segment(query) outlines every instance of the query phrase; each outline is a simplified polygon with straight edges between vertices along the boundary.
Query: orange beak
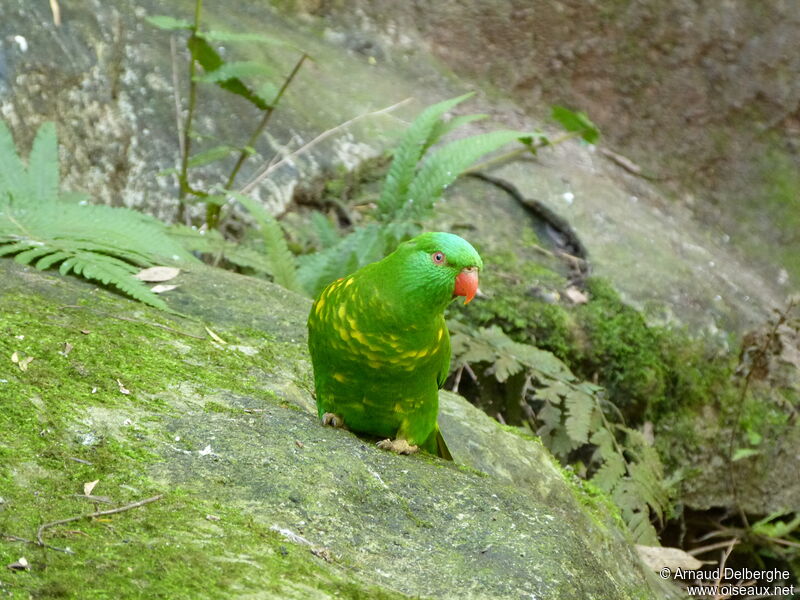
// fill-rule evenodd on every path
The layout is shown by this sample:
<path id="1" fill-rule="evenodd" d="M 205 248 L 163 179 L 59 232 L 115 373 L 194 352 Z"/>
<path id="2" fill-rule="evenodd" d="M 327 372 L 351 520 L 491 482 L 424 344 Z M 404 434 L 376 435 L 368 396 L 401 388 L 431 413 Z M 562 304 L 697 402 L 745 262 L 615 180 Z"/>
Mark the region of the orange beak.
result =
<path id="1" fill-rule="evenodd" d="M 465 296 L 464 304 L 469 303 L 474 297 L 478 289 L 479 284 L 478 271 L 476 267 L 466 267 L 456 276 L 453 296 Z"/>

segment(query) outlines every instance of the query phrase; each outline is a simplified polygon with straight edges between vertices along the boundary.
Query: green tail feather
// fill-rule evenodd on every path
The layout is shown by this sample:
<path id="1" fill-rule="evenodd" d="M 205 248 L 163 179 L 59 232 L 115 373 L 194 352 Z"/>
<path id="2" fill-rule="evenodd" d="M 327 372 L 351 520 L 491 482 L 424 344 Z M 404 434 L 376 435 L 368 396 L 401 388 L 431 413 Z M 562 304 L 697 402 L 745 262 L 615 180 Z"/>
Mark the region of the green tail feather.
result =
<path id="1" fill-rule="evenodd" d="M 447 460 L 453 461 L 454 460 L 450 452 L 438 426 L 435 429 L 421 446 L 426 451 Z"/>

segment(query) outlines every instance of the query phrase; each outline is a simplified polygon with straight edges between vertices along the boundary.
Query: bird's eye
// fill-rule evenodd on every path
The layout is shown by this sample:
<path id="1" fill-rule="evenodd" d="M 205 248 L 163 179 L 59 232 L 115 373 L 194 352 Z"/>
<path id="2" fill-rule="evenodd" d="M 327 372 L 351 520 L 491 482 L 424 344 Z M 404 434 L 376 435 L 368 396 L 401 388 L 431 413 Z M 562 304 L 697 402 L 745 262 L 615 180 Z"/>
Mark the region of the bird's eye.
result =
<path id="1" fill-rule="evenodd" d="M 438 252 L 434 252 L 431 256 L 432 259 L 435 264 L 443 264 L 445 261 L 445 256 L 443 252 L 437 251 Z"/>

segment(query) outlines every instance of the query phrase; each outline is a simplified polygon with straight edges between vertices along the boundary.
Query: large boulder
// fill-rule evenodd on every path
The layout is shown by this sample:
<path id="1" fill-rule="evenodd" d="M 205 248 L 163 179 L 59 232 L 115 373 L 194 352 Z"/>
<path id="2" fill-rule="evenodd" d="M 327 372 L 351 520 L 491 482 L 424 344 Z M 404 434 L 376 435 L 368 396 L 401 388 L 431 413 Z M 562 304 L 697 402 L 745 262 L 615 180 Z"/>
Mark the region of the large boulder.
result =
<path id="1" fill-rule="evenodd" d="M 5 537 L 0 544 L 4 565 L 24 555 L 32 567 L 3 586 L 37 596 L 57 588 L 66 596 L 86 594 L 129 596 L 145 588 L 150 596 L 181 594 L 175 590 L 192 590 L 191 597 L 211 597 L 225 586 L 237 595 L 271 598 L 394 597 L 400 594 L 437 598 L 662 598 L 666 593 L 641 564 L 608 505 L 561 469 L 538 441 L 518 437 L 454 394 L 442 394 L 442 426 L 457 462 L 446 462 L 426 455 L 398 456 L 377 449 L 372 440 L 321 426 L 314 412 L 304 323 L 310 302 L 270 283 L 198 266 L 181 275 L 169 301 L 183 316 L 169 316 L 74 279 L 35 271 L 2 259 L 0 306 L 0 377 L 3 501 L 0 505 L 0 529 Z M 122 504 L 158 494 L 164 496 L 152 504 L 114 515 L 111 521 L 82 522 L 46 528 L 43 542 L 75 553 L 69 554 L 16 541 L 33 538 L 39 524 L 94 511 L 89 501 Z M 85 491 L 84 484 L 97 480 L 94 490 Z M 175 548 L 191 558 L 176 560 Z M 122 576 L 110 576 L 108 569 L 121 569 Z"/>

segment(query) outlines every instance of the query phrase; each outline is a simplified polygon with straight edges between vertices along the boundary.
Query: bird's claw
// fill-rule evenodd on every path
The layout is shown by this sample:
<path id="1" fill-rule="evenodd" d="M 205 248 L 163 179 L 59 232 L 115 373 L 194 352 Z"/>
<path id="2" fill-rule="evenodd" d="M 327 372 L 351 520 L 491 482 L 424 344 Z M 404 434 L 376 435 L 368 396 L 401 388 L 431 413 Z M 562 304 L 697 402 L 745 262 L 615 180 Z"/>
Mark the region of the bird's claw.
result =
<path id="1" fill-rule="evenodd" d="M 410 445 L 405 439 L 397 439 L 395 440 L 387 439 L 377 442 L 377 447 L 386 450 L 400 454 L 406 454 L 406 455 L 414 453 L 418 451 L 418 445 Z"/>
<path id="2" fill-rule="evenodd" d="M 322 417 L 322 424 L 328 426 L 336 428 L 344 428 L 344 421 L 342 417 L 333 413 L 324 413 Z"/>

